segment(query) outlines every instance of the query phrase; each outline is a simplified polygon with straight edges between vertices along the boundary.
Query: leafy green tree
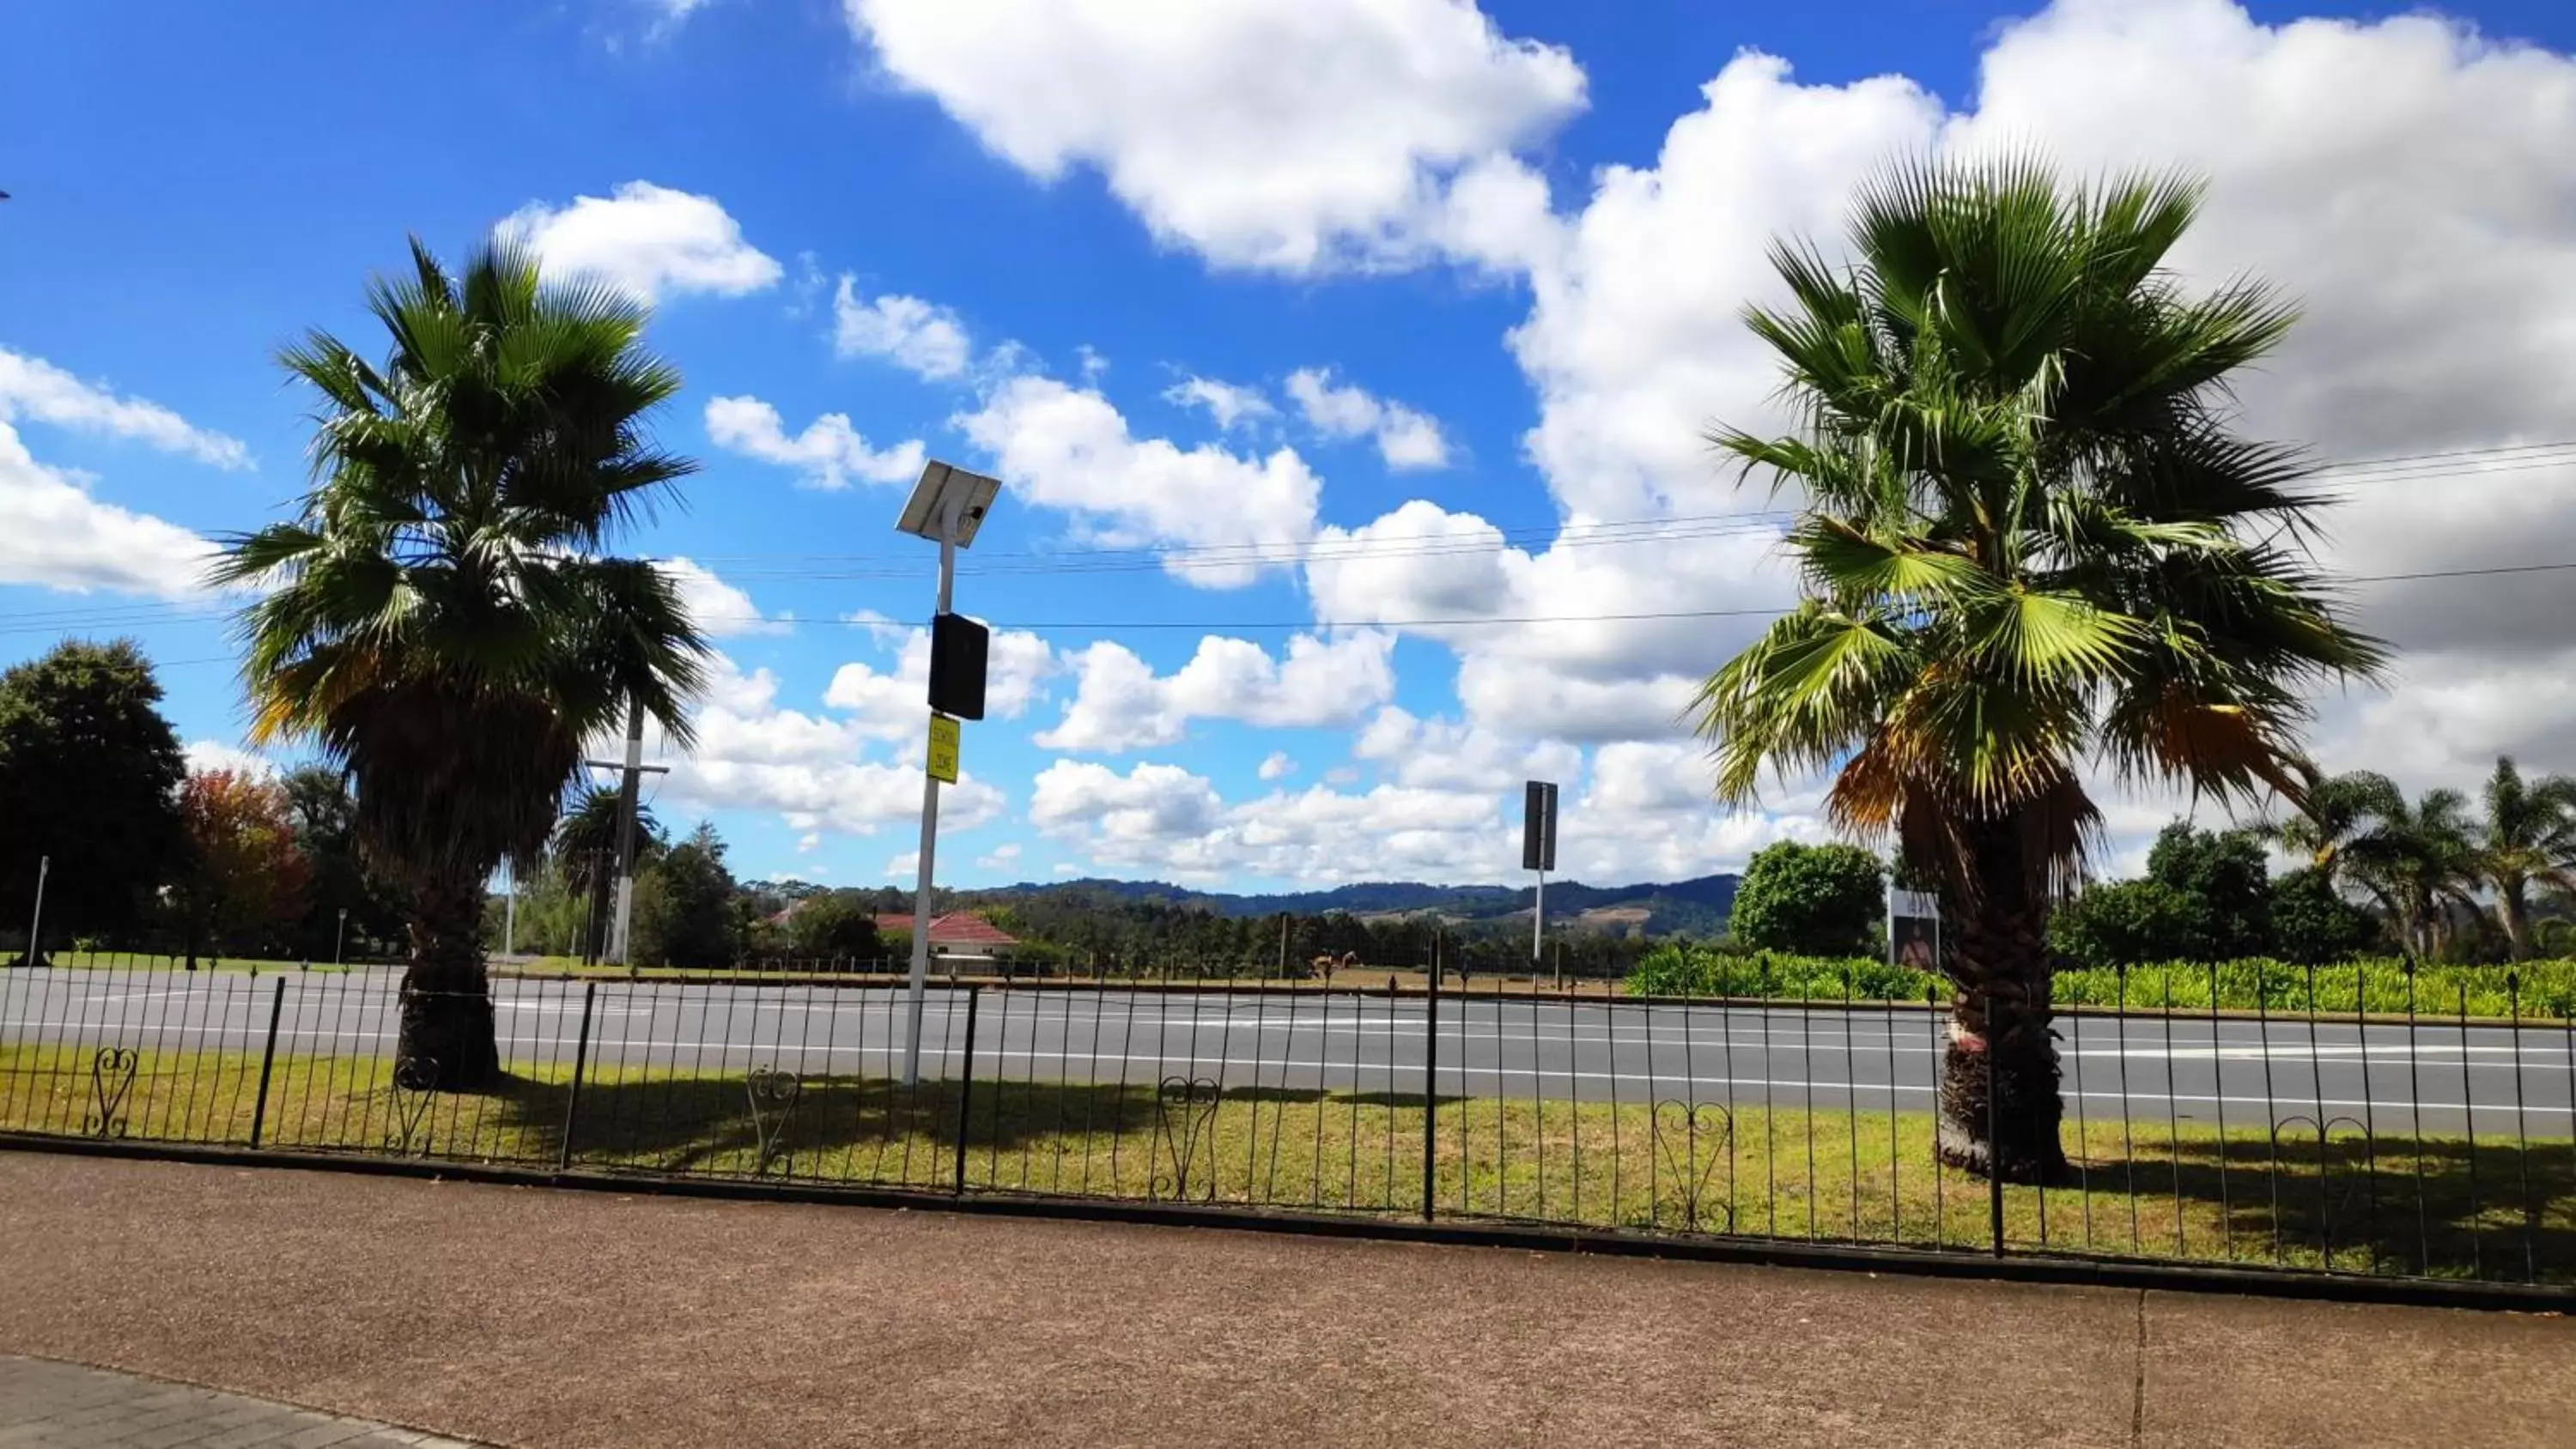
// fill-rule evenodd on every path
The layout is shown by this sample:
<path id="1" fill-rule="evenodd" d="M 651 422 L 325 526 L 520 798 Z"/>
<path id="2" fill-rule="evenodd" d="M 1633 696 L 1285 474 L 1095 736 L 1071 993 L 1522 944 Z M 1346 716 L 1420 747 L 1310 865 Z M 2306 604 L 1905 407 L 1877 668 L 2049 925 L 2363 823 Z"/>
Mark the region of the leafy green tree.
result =
<path id="1" fill-rule="evenodd" d="M 868 893 L 855 890 L 835 890 L 798 901 L 788 921 L 789 938 L 795 955 L 819 959 L 875 959 L 885 953 L 876 925 L 874 905 Z"/>
<path id="2" fill-rule="evenodd" d="M 352 957 L 365 954 L 371 942 L 394 940 L 403 929 L 402 903 L 378 883 L 365 866 L 356 841 L 356 804 L 343 771 L 314 763 L 288 770 L 280 781 L 292 825 L 296 852 L 305 860 L 310 874 L 304 897 L 304 911 L 293 932 L 294 950 L 306 960 L 329 960 L 336 949 Z M 344 939 L 341 912 L 347 912 Z"/>
<path id="3" fill-rule="evenodd" d="M 1783 841 L 1754 854 L 1740 880 L 1729 918 L 1729 933 L 1738 941 L 1757 948 L 1811 955 L 1854 955 L 1869 952 L 1881 926 L 1886 906 L 1884 866 L 1872 852 L 1845 844 L 1812 845 Z"/>
<path id="4" fill-rule="evenodd" d="M 638 960 L 654 960 L 678 967 L 711 967 L 731 964 L 736 959 L 739 934 L 732 906 L 736 883 L 724 863 L 727 848 L 710 823 L 701 823 L 689 837 L 663 854 L 649 869 L 654 883 L 651 911 L 644 909 L 644 897 L 639 896 L 635 926 Z"/>
<path id="5" fill-rule="evenodd" d="M 2273 945 L 2269 867 L 2260 836 L 2250 831 L 2210 832 L 2176 820 L 2161 831 L 2147 859 L 2147 877 L 2168 887 L 2186 906 L 2181 933 L 2163 959 L 2209 962 L 2264 955 Z"/>
<path id="6" fill-rule="evenodd" d="M 2091 968 L 2106 968 L 2182 959 L 2193 925 L 2195 903 L 2165 881 L 2145 878 L 2106 883 L 2088 888 L 2050 914 L 2049 931 L 2051 945 L 2073 965 Z"/>
<path id="7" fill-rule="evenodd" d="M 176 793 L 187 771 L 176 736 L 158 708 L 164 694 L 146 658 L 130 640 L 100 644 L 72 640 L 0 674 L 0 924 L 22 931 L 30 922 L 40 858 L 51 857 L 45 892 L 46 935 L 57 940 L 72 932 L 112 932 L 133 928 L 148 896 L 182 864 L 186 850 Z"/>
<path id="8" fill-rule="evenodd" d="M 2303 550 L 2316 507 L 2299 453 L 2234 435 L 2228 381 L 2285 334 L 2292 309 L 2250 279 L 2194 296 L 2163 265 L 2197 213 L 2201 187 L 2182 179 L 2122 178 L 2068 190 L 2044 162 L 2009 159 L 1900 166 L 1862 191 L 1850 231 L 1851 265 L 1836 267 L 1810 246 L 1783 245 L 1773 256 L 1793 303 L 1748 318 L 1782 361 L 1799 432 L 1779 439 L 1721 430 L 1712 440 L 1803 499 L 1786 543 L 1803 576 L 1802 604 L 1709 679 L 1696 704 L 1725 800 L 1749 801 L 1767 772 L 1833 771 L 1827 817 L 1858 839 L 1896 838 L 1908 863 L 1936 873 L 1952 910 L 1953 1045 L 1943 1064 L 1938 1148 L 1945 1161 L 2022 1182 L 2065 1175 L 2046 921 L 2100 827 L 2078 761 L 2096 753 L 2132 779 L 2184 781 L 2204 795 L 2252 800 L 2268 785 L 2294 798 L 2307 689 L 2379 668 L 2383 647 L 2348 630 Z"/>
<path id="9" fill-rule="evenodd" d="M 2344 898 L 2323 866 L 2290 870 L 2273 881 L 2271 895 L 2272 956 L 2299 964 L 2323 964 L 2352 959 L 2380 940 L 2380 924 L 2370 913 Z"/>
<path id="10" fill-rule="evenodd" d="M 2497 915 L 2515 960 L 2531 958 L 2535 946 L 2530 895 L 2536 887 L 2576 891 L 2576 778 L 2554 775 L 2526 782 L 2511 758 L 2499 758 L 2484 791 L 2486 814 L 2478 851 L 2480 871 L 2494 892 Z"/>
<path id="11" fill-rule="evenodd" d="M 684 747 L 708 652 L 671 579 L 647 562 L 606 556 L 618 533 L 695 466 L 648 443 L 648 416 L 680 389 L 679 375 L 640 346 L 647 309 L 611 288 L 541 284 L 534 255 L 498 243 L 477 253 L 457 278 L 414 241 L 410 274 L 374 281 L 368 308 L 391 338 L 381 366 L 320 331 L 281 352 L 284 369 L 320 399 L 311 454 L 316 475 L 296 518 L 227 540 L 214 580 L 260 591 L 239 617 L 255 742 L 309 738 L 355 781 L 357 837 L 371 867 L 406 898 L 410 957 L 401 997 L 397 1068 L 415 1082 L 456 1091 L 488 1083 L 498 1066 L 480 930 L 486 884 L 503 858 L 535 865 L 588 742 L 646 714 Z"/>

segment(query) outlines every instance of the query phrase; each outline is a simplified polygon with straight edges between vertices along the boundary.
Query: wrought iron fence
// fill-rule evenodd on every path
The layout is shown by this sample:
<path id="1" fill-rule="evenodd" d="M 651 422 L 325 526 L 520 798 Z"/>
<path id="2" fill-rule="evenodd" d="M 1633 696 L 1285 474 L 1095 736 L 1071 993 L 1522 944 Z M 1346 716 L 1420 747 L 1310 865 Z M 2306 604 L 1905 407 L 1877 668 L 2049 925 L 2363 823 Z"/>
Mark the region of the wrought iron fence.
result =
<path id="1" fill-rule="evenodd" d="M 2465 1001 L 2415 1001 L 2403 1013 L 2227 1011 L 2131 999 L 2059 1016 L 2068 1175 L 2050 1186 L 1994 1185 L 1936 1160 L 1933 1113 L 1949 1028 L 1939 1004 L 1657 998 L 1240 980 L 1221 986 L 1064 982 L 934 983 L 923 1021 L 920 1080 L 903 1083 L 904 996 L 883 984 L 497 979 L 490 990 L 504 1071 L 483 1091 L 434 1092 L 435 1063 L 396 1061 L 399 974 L 57 968 L 0 970 L 0 1131 L 648 1173 L 1497 1221 L 1650 1233 L 1723 1235 L 1959 1253 L 2050 1254 L 2558 1286 L 2576 1292 L 2576 1023 L 2524 1013 L 2472 1017 Z"/>

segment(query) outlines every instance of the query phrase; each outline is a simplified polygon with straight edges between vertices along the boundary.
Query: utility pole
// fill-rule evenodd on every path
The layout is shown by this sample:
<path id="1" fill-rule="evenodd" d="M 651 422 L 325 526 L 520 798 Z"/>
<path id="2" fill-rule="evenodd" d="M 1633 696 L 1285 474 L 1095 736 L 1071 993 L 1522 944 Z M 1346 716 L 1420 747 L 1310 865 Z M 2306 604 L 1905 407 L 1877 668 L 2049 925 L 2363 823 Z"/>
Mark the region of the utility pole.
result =
<path id="1" fill-rule="evenodd" d="M 514 946 L 516 893 L 515 866 L 505 858 L 503 865 L 505 880 L 505 922 L 504 957 L 515 955 Z"/>
<path id="2" fill-rule="evenodd" d="M 622 762 L 588 761 L 592 767 L 616 769 L 621 772 L 618 831 L 616 893 L 608 956 L 615 962 L 634 968 L 629 953 L 636 836 L 642 774 L 666 772 L 666 767 L 642 765 L 643 708 L 639 699 L 632 703 Z"/>

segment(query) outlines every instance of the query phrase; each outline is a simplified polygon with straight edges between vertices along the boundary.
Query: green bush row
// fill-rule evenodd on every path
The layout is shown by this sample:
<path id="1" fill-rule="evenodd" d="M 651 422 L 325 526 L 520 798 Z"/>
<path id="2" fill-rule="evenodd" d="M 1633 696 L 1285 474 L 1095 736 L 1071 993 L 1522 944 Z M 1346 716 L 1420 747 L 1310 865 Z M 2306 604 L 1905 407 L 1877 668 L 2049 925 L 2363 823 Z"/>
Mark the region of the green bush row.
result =
<path id="1" fill-rule="evenodd" d="M 2129 1007 L 2146 1009 L 2264 1011 L 2294 1014 L 2406 1014 L 2444 1016 L 2576 1018 L 2576 960 L 2556 959 L 2505 965 L 2422 965 L 2387 957 L 2315 967 L 2261 958 L 2215 963 L 2174 962 L 2118 969 L 2062 968 L 2054 978 L 2054 1001 L 2063 1006 Z M 1870 958 L 1811 957 L 1769 952 L 1738 953 L 1685 943 L 1669 943 L 1646 954 L 1625 979 L 1629 994 L 1651 996 L 1727 996 L 1817 1001 L 1946 1001 L 1949 989 L 1937 976 Z"/>

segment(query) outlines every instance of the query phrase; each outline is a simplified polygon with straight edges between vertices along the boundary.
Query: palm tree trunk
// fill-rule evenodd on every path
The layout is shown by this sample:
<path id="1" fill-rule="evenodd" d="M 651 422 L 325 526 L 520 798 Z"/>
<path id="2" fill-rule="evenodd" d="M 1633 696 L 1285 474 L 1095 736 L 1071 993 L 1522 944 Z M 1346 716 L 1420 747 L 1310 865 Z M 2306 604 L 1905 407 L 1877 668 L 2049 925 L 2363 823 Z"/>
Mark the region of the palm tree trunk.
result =
<path id="1" fill-rule="evenodd" d="M 482 894 L 479 878 L 425 882 L 414 894 L 414 909 L 409 929 L 411 957 L 402 982 L 396 1073 L 405 1086 L 426 1090 L 463 1091 L 486 1087 L 499 1072 L 494 1017 L 480 942 Z"/>
<path id="2" fill-rule="evenodd" d="M 2061 1141 L 2060 1067 L 2053 1028 L 2053 959 L 2046 942 L 2046 904 L 2019 868 L 2017 841 L 1998 838 L 1979 853 L 1988 860 L 1976 901 L 1963 912 L 1945 970 L 1955 986 L 1949 1046 L 1941 1068 L 1937 1153 L 1948 1164 L 2015 1183 L 2057 1183 L 2069 1172 Z"/>
<path id="3" fill-rule="evenodd" d="M 2508 878 L 2498 884 L 2498 905 L 2509 944 L 2509 956 L 2516 961 L 2529 960 L 2532 955 L 2532 928 L 2525 883 L 2519 878 Z"/>

